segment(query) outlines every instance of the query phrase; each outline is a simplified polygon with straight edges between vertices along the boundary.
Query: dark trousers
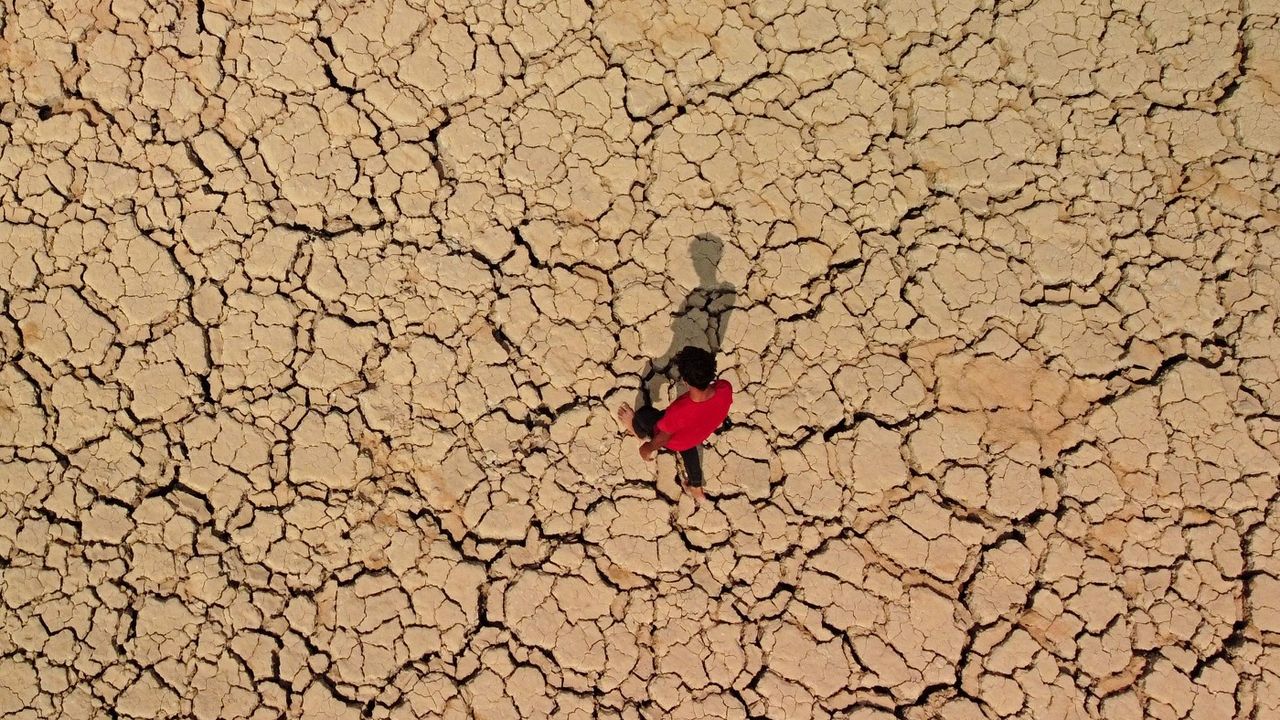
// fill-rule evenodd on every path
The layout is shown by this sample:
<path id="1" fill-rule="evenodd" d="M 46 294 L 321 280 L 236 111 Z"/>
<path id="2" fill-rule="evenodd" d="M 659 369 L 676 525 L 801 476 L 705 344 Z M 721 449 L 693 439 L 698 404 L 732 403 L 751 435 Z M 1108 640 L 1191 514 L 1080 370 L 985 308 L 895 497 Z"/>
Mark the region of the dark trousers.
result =
<path id="1" fill-rule="evenodd" d="M 638 436 L 646 440 L 652 439 L 656 431 L 656 426 L 664 413 L 650 405 L 645 405 L 635 410 L 633 426 Z M 700 460 L 699 445 L 687 450 L 677 451 L 684 466 L 689 486 L 694 487 L 703 487 L 703 475 Z"/>

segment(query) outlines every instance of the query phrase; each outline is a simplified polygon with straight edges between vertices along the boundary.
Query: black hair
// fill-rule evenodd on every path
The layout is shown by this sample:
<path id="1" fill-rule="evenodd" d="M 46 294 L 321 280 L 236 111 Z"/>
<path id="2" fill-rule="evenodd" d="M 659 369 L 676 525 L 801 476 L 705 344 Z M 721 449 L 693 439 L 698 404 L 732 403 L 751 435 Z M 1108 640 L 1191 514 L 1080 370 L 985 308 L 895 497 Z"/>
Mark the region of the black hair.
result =
<path id="1" fill-rule="evenodd" d="M 694 346 L 686 346 L 677 353 L 674 359 L 681 378 L 690 386 L 702 390 L 706 390 L 716 378 L 717 367 L 714 355 L 704 349 Z"/>

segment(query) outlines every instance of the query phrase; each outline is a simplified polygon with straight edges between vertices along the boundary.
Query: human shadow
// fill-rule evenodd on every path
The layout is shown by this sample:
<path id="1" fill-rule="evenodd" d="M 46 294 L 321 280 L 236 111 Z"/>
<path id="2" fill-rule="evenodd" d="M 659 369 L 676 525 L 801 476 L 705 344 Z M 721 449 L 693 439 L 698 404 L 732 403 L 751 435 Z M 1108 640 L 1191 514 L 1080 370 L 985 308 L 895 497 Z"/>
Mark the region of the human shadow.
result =
<path id="1" fill-rule="evenodd" d="M 715 234 L 705 233 L 695 237 L 690 246 L 690 256 L 699 280 L 699 286 L 692 290 L 672 317 L 672 338 L 668 349 L 661 355 L 651 360 L 640 376 L 640 387 L 634 408 L 651 405 L 657 400 L 669 400 L 674 398 L 662 398 L 660 390 L 676 381 L 672 360 L 684 346 L 691 345 L 708 350 L 718 360 L 729 316 L 736 304 L 737 288 L 733 284 L 717 280 L 718 268 L 723 252 L 723 241 Z"/>

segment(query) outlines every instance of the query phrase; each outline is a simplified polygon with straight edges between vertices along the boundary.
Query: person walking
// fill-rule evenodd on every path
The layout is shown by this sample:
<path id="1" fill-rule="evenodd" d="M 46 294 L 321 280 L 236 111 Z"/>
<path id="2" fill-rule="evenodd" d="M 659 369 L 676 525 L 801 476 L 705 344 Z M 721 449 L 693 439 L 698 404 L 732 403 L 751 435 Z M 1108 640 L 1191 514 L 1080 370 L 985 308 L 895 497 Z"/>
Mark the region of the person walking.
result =
<path id="1" fill-rule="evenodd" d="M 658 451 L 664 449 L 677 452 L 684 469 L 682 487 L 697 501 L 705 500 L 704 481 L 699 452 L 700 447 L 726 420 L 733 397 L 733 388 L 727 380 L 717 378 L 716 356 L 697 346 L 684 346 L 674 358 L 679 378 L 690 387 L 663 411 L 647 404 L 635 409 L 625 402 L 616 413 L 624 428 L 643 441 L 638 450 L 644 460 L 652 460 Z"/>

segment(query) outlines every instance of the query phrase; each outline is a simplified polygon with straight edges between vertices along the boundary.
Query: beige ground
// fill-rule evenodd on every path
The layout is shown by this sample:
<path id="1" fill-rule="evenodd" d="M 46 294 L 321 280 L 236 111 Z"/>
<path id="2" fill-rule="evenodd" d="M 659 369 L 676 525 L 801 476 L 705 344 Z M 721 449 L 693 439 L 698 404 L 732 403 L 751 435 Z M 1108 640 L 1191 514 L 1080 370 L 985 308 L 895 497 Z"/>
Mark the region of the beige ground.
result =
<path id="1" fill-rule="evenodd" d="M 666 0 L 350 1 L 3 0 L 0 16 L 0 718 L 119 717 L 839 718 L 1272 718 L 1280 714 L 1280 407 L 1277 318 L 1280 7 L 1272 1 L 1078 0 L 827 2 Z M 670 459 L 646 466 L 609 415 L 632 396 L 645 362 L 672 345 L 673 314 L 701 281 L 689 258 L 699 234 L 725 243 L 715 276 L 675 332 L 724 326 L 723 362 L 740 393 L 731 427 L 707 454 L 712 504 L 676 500 Z"/>

